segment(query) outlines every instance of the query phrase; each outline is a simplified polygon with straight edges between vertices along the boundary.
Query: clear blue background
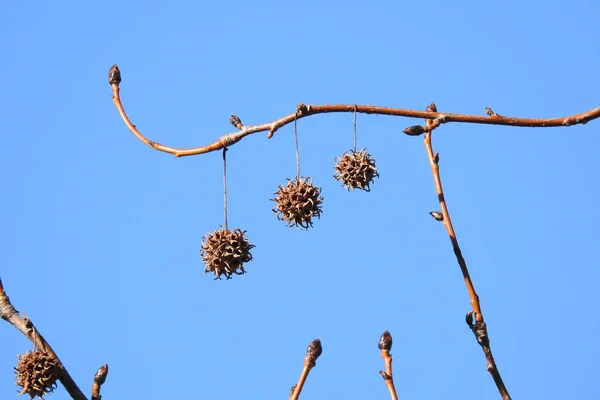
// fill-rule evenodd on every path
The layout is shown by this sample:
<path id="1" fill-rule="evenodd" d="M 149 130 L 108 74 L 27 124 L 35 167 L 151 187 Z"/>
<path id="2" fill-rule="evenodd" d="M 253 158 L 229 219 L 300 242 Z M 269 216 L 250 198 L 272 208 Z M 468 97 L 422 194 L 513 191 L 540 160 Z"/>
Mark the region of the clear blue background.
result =
<path id="1" fill-rule="evenodd" d="M 352 146 L 352 114 L 320 115 L 299 121 L 300 149 L 303 171 L 324 189 L 323 217 L 307 232 L 285 227 L 272 212 L 271 194 L 295 172 L 292 126 L 283 128 L 269 141 L 263 133 L 245 139 L 229 150 L 229 226 L 245 229 L 256 248 L 246 275 L 219 282 L 204 274 L 198 251 L 202 236 L 222 224 L 221 153 L 181 159 L 145 147 L 128 132 L 113 106 L 106 72 L 116 62 L 123 72 L 122 98 L 131 118 L 150 139 L 176 147 L 202 146 L 233 130 L 227 119 L 235 113 L 248 125 L 267 122 L 293 112 L 297 104 L 359 103 L 422 109 L 434 100 L 441 111 L 483 114 L 487 105 L 500 114 L 528 117 L 559 117 L 599 106 L 600 80 L 600 7 L 596 1 L 481 2 L 317 1 L 141 2 L 3 2 L 0 7 L 2 219 L 0 275 L 15 306 L 30 317 L 53 346 L 82 389 L 89 395 L 94 371 L 107 362 L 111 371 L 102 392 L 104 399 L 149 398 L 285 399 L 299 375 L 306 346 L 319 337 L 325 348 L 301 395 L 303 399 L 390 398 L 378 372 L 383 366 L 376 342 L 386 328 L 393 334 L 394 378 L 401 399 L 499 399 L 481 350 L 463 321 L 470 303 L 444 228 L 427 214 L 438 206 L 422 140 L 405 136 L 401 129 L 423 121 L 381 116 L 358 116 L 358 140 L 376 159 L 381 176 L 369 193 L 348 193 L 333 178 L 333 158 Z M 482 304 L 497 362 L 514 399 L 599 399 L 598 385 L 600 280 L 598 158 L 600 121 L 569 128 L 535 129 L 458 124 L 443 125 L 433 136 L 451 214 Z M 13 371 L 17 356 L 33 346 L 5 322 L 0 328 L 0 398 L 16 398 Z M 62 387 L 48 399 L 68 398 Z"/>

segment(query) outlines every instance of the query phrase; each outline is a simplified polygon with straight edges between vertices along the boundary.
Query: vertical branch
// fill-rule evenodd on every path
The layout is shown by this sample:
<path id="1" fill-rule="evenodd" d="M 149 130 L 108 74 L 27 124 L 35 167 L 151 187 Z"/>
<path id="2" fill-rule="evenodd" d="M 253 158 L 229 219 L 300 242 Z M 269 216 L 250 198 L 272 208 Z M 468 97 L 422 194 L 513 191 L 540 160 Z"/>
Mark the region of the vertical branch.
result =
<path id="1" fill-rule="evenodd" d="M 487 330 L 480 304 L 479 297 L 476 292 L 467 267 L 466 262 L 463 256 L 453 227 L 445 199 L 439 171 L 439 153 L 434 154 L 432 146 L 432 133 L 436 126 L 429 118 L 426 122 L 426 130 L 424 142 L 432 173 L 441 211 L 441 216 L 437 216 L 436 212 L 431 214 L 435 219 L 442 222 L 447 231 L 458 263 L 465 282 L 470 299 L 472 310 L 467 313 L 466 321 L 470 328 L 473 332 L 486 357 L 487 364 L 486 368 L 491 375 L 501 395 L 504 400 L 510 400 L 511 398 L 505 386 L 498 369 L 491 351 Z M 437 112 L 436 104 L 432 103 L 427 107 L 427 111 L 433 112 Z"/>
<path id="2" fill-rule="evenodd" d="M 297 384 L 293 386 L 290 390 L 290 395 L 288 400 L 298 400 L 300 394 L 310 371 L 310 370 L 316 366 L 316 361 L 322 352 L 322 348 L 321 343 L 319 339 L 314 339 L 310 344 L 307 349 L 306 355 L 304 359 L 304 366 Z"/>
<path id="3" fill-rule="evenodd" d="M 391 396 L 392 400 L 398 400 L 393 378 L 392 367 L 392 357 L 390 352 L 392 347 L 392 337 L 390 333 L 386 330 L 381 336 L 379 341 L 378 346 L 381 351 L 381 355 L 384 361 L 385 371 L 379 371 L 387 386 Z"/>

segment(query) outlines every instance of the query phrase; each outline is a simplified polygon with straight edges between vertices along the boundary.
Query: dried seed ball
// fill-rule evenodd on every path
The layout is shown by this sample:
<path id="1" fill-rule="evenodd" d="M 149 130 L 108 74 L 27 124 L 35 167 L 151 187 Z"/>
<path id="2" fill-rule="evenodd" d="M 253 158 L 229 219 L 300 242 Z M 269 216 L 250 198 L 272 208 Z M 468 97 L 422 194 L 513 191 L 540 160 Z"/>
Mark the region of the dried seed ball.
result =
<path id="1" fill-rule="evenodd" d="M 375 177 L 379 176 L 375 163 L 375 160 L 364 148 L 357 152 L 353 150 L 346 152 L 340 157 L 335 157 L 335 171 L 334 178 L 342 183 L 342 186 L 349 190 L 360 189 L 366 191 L 370 191 L 370 184 L 373 183 Z"/>
<path id="2" fill-rule="evenodd" d="M 22 388 L 20 394 L 29 394 L 32 400 L 36 396 L 43 400 L 43 395 L 50 393 L 57 387 L 56 382 L 60 375 L 61 370 L 58 360 L 53 356 L 39 350 L 35 350 L 18 356 L 18 363 L 15 369 L 16 379 L 16 384 Z"/>
<path id="3" fill-rule="evenodd" d="M 315 217 L 320 218 L 321 211 L 321 205 L 324 199 L 320 196 L 321 192 L 321 188 L 314 186 L 311 181 L 311 178 L 304 178 L 302 177 L 298 180 L 294 179 L 292 180 L 288 179 L 287 185 L 283 186 L 279 185 L 279 189 L 274 194 L 277 196 L 272 200 L 277 203 L 273 210 L 277 215 L 278 219 L 286 222 L 288 227 L 294 226 L 307 229 L 313 225 L 312 219 Z"/>
<path id="4" fill-rule="evenodd" d="M 215 279 L 221 279 L 221 275 L 225 275 L 226 279 L 231 279 L 232 275 L 241 275 L 245 273 L 243 264 L 252 260 L 252 256 L 250 250 L 256 246 L 249 244 L 248 239 L 244 237 L 246 232 L 239 229 L 231 230 L 222 227 L 203 237 L 200 251 L 200 255 L 205 265 L 205 273 L 211 272 L 215 274 Z"/>

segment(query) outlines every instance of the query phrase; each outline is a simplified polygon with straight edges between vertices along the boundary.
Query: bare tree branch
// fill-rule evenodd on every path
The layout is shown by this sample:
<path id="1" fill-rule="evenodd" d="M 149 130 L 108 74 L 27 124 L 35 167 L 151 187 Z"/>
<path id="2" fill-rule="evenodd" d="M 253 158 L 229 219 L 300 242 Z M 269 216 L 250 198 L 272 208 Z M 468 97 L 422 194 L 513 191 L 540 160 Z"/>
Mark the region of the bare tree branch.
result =
<path id="1" fill-rule="evenodd" d="M 487 367 L 503 399 L 507 400 L 511 399 L 502 379 L 491 351 L 487 330 L 480 304 L 465 261 L 458 243 L 445 200 L 439 172 L 439 154 L 432 151 L 432 132 L 441 125 L 450 122 L 527 127 L 566 127 L 578 124 L 584 124 L 600 117 L 600 107 L 574 115 L 564 117 L 540 119 L 511 117 L 498 114 L 489 107 L 485 107 L 485 115 L 471 115 L 452 113 L 439 113 L 433 103 L 424 111 L 366 105 L 347 104 L 335 105 L 309 105 L 299 104 L 296 108 L 296 112 L 270 122 L 251 126 L 243 125 L 239 117 L 231 115 L 229 122 L 239 130 L 222 136 L 216 141 L 203 146 L 185 149 L 173 148 L 147 139 L 129 119 L 121 102 L 120 93 L 121 74 L 117 66 L 113 65 L 109 71 L 108 80 L 113 92 L 113 102 L 126 125 L 139 140 L 156 150 L 172 154 L 178 157 L 198 155 L 226 148 L 240 141 L 245 137 L 258 132 L 268 132 L 267 137 L 271 138 L 278 129 L 299 119 L 318 114 L 347 112 L 419 118 L 426 119 L 425 125 L 414 125 L 404 129 L 404 133 L 411 136 L 417 136 L 425 134 L 424 141 L 441 209 L 430 213 L 434 219 L 443 223 L 449 235 L 455 255 L 467 287 L 472 309 L 467 313 L 466 321 L 484 352 L 487 362 Z M 380 347 L 387 371 L 380 371 L 388 387 L 393 400 L 398 400 L 392 377 L 390 349 Z M 310 369 L 314 366 L 307 353 L 304 368 L 298 384 L 292 387 L 289 400 L 297 399 Z M 391 349 L 391 336 L 386 332 L 390 340 L 389 346 Z"/>
<path id="2" fill-rule="evenodd" d="M 304 359 L 304 366 L 301 375 L 297 384 L 293 386 L 290 390 L 290 394 L 288 400 L 298 400 L 300 394 L 310 371 L 310 370 L 316 366 L 316 361 L 322 352 L 322 348 L 321 343 L 319 339 L 314 339 L 310 344 L 307 349 L 305 358 Z"/>
<path id="3" fill-rule="evenodd" d="M 92 387 L 92 400 L 101 400 L 102 396 L 100 394 L 101 387 L 106 380 L 108 372 L 108 365 L 106 364 L 99 368 L 94 376 L 94 381 Z"/>
<path id="4" fill-rule="evenodd" d="M 72 378 L 59 358 L 50 345 L 39 332 L 39 330 L 34 326 L 33 322 L 22 313 L 18 312 L 11 303 L 9 298 L 4 289 L 1 278 L 0 281 L 0 317 L 10 323 L 21 332 L 39 349 L 55 357 L 58 361 L 61 371 L 59 379 L 73 400 L 87 400 L 86 396 L 82 392 Z"/>
<path id="5" fill-rule="evenodd" d="M 392 357 L 390 352 L 392 347 L 392 337 L 390 333 L 386 330 L 381 336 L 379 341 L 378 346 L 381 351 L 381 355 L 384 361 L 385 371 L 379 371 L 387 386 L 392 400 L 398 400 L 398 398 L 393 378 L 392 367 Z"/>
<path id="6" fill-rule="evenodd" d="M 444 123 L 453 122 L 528 127 L 554 127 L 584 124 L 600 116 L 600 107 L 571 116 L 547 119 L 521 118 L 504 116 L 500 116 L 487 107 L 485 116 L 468 115 L 451 113 L 443 113 L 366 105 L 349 104 L 345 105 L 298 105 L 295 113 L 287 115 L 277 120 L 259 125 L 249 126 L 243 125 L 238 117 L 232 116 L 229 121 L 240 130 L 239 131 L 223 135 L 216 141 L 207 145 L 186 149 L 173 148 L 147 139 L 130 120 L 125 111 L 121 102 L 119 85 L 121 81 L 121 74 L 116 64 L 109 69 L 109 80 L 113 93 L 113 102 L 126 125 L 135 136 L 144 143 L 156 150 L 172 154 L 178 157 L 197 155 L 214 151 L 233 145 L 245 137 L 255 133 L 267 131 L 270 139 L 278 129 L 299 119 L 313 115 L 327 113 L 356 112 L 370 114 L 398 116 L 414 118 L 434 119 L 432 127 L 413 126 L 423 129 L 418 134 L 422 134 Z M 408 135 L 414 134 L 405 131 Z"/>
<path id="7" fill-rule="evenodd" d="M 502 379 L 491 350 L 486 326 L 480 304 L 479 297 L 476 292 L 458 242 L 452 223 L 444 195 L 439 169 L 439 153 L 434 153 L 432 146 L 432 128 L 433 122 L 427 119 L 425 126 L 431 128 L 425 135 L 424 142 L 432 173 L 437 194 L 441 210 L 441 216 L 439 212 L 430 213 L 436 220 L 442 222 L 448 233 L 455 255 L 463 276 L 469 294 L 472 311 L 467 312 L 467 323 L 475 335 L 477 341 L 481 346 L 484 352 L 487 362 L 487 369 L 490 373 L 501 395 L 504 400 L 510 400 L 511 398 Z M 432 102 L 427 108 L 428 111 L 437 111 L 436 105 Z M 495 115 L 493 111 L 489 109 L 488 114 Z M 473 323 L 473 316 L 476 318 Z"/>

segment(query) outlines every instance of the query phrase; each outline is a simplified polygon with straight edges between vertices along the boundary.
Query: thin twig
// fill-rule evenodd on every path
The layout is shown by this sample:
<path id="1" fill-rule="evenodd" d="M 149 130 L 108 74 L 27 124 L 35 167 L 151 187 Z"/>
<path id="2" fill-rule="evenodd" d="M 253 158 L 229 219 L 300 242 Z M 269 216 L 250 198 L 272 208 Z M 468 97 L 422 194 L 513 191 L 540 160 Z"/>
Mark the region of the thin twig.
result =
<path id="1" fill-rule="evenodd" d="M 353 151 L 356 152 L 357 146 L 357 107 L 356 104 L 354 109 L 353 116 Z"/>
<path id="2" fill-rule="evenodd" d="M 398 398 L 393 378 L 392 367 L 392 357 L 390 352 L 392 347 L 392 336 L 387 330 L 381 335 L 378 346 L 381 351 L 381 355 L 384 361 L 385 371 L 379 371 L 387 386 L 391 396 L 392 400 L 398 400 Z"/>
<path id="3" fill-rule="evenodd" d="M 227 147 L 224 147 L 222 156 L 223 160 L 223 176 L 224 198 L 224 226 L 226 230 L 228 230 L 228 226 L 227 205 L 227 164 L 226 157 Z"/>
<path id="4" fill-rule="evenodd" d="M 301 177 L 300 168 L 299 147 L 298 137 L 297 126 L 297 116 L 298 112 L 296 112 L 294 122 L 294 134 L 295 144 L 296 166 L 296 182 L 300 183 L 300 175 Z"/>
<path id="5" fill-rule="evenodd" d="M 303 105 L 304 109 L 301 113 L 290 114 L 271 122 L 252 126 L 240 125 L 239 131 L 223 135 L 216 141 L 207 145 L 186 149 L 173 148 L 147 139 L 130 120 L 125 111 L 121 102 L 119 85 L 121 81 L 120 71 L 114 64 L 109 71 L 109 80 L 113 93 L 113 102 L 126 125 L 135 136 L 144 143 L 156 150 L 172 154 L 178 157 L 191 156 L 215 151 L 234 144 L 249 135 L 260 132 L 268 132 L 268 138 L 272 137 L 278 129 L 298 119 L 318 114 L 327 113 L 355 112 L 370 114 L 398 116 L 413 118 L 435 119 L 435 125 L 451 122 L 529 127 L 556 127 L 583 124 L 600 117 L 600 107 L 581 113 L 565 117 L 545 119 L 521 118 L 495 115 L 471 115 L 448 113 L 443 113 L 366 105 L 345 104 L 337 105 Z"/>
<path id="6" fill-rule="evenodd" d="M 314 339 L 310 344 L 307 349 L 306 355 L 304 359 L 304 366 L 297 384 L 293 386 L 290 390 L 290 394 L 288 400 L 297 400 L 301 392 L 305 382 L 311 369 L 315 367 L 316 361 L 322 352 L 322 348 L 321 343 L 319 339 Z"/>
<path id="7" fill-rule="evenodd" d="M 22 333 L 36 346 L 41 350 L 54 357 L 58 360 L 58 365 L 61 370 L 59 379 L 73 400 L 88 400 L 76 384 L 57 355 L 49 344 L 39 332 L 30 319 L 24 316 L 15 309 L 11 303 L 9 298 L 4 289 L 1 278 L 0 281 L 0 317 L 10 323 Z"/>
<path id="8" fill-rule="evenodd" d="M 92 395 L 91 400 L 101 400 L 102 396 L 100 394 L 101 387 L 104 383 L 106 379 L 108 372 L 108 365 L 106 364 L 99 368 L 94 376 L 94 381 L 92 387 Z"/>
<path id="9" fill-rule="evenodd" d="M 479 297 L 476 292 L 467 267 L 466 262 L 463 256 L 454 230 L 445 199 L 439 169 L 439 154 L 433 152 L 432 143 L 432 130 L 425 133 L 424 142 L 432 173 L 439 202 L 442 214 L 442 218 L 437 220 L 442 222 L 448 233 L 456 258 L 461 270 L 468 292 L 472 309 L 467 315 L 467 323 L 475 335 L 477 341 L 483 349 L 487 362 L 487 370 L 491 374 L 496 385 L 501 395 L 504 400 L 510 400 L 511 398 L 505 386 L 498 369 L 491 351 L 487 330 L 480 304 Z M 427 109 L 434 111 L 438 110 L 433 102 Z M 432 126 L 432 121 L 426 120 L 426 126 Z M 473 323 L 473 315 L 476 319 Z"/>

